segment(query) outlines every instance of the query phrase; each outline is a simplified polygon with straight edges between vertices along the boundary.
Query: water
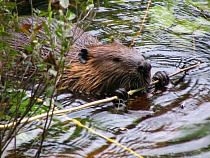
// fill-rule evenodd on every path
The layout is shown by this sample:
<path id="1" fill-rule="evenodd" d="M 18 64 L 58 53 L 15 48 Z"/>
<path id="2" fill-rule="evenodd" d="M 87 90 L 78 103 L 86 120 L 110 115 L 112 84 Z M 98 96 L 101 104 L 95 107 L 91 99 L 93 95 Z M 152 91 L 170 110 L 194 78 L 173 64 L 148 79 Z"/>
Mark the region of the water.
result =
<path id="1" fill-rule="evenodd" d="M 181 73 L 171 78 L 170 84 L 165 88 L 161 89 L 131 100 L 127 104 L 127 111 L 121 111 L 114 108 L 112 103 L 106 103 L 89 107 L 79 111 L 66 114 L 71 118 L 76 118 L 85 125 L 106 136 L 115 140 L 145 157 L 191 157 L 195 158 L 206 157 L 210 157 L 210 63 L 210 29 L 210 21 L 203 17 L 195 6 L 179 0 L 173 1 L 159 1 L 152 2 L 144 28 L 134 45 L 152 65 L 152 74 L 160 70 L 163 70 L 170 74 L 180 69 L 194 64 L 198 61 L 205 63 L 200 66 L 185 73 Z M 63 116 L 53 116 L 61 122 L 52 122 L 46 141 L 44 142 L 41 154 L 42 157 L 101 157 L 126 157 L 131 158 L 135 156 L 120 147 L 108 142 L 104 139 L 90 132 L 83 128 L 75 126 Z M 102 42 L 106 42 L 113 38 L 120 40 L 124 44 L 129 46 L 140 27 L 141 23 L 147 3 L 147 1 L 134 0 L 130 1 L 101 1 L 97 16 L 91 26 L 88 30 L 93 36 L 97 36 Z M 43 123 L 40 121 L 34 121 L 23 128 L 17 138 L 17 153 L 18 157 L 33 157 L 37 150 L 39 144 L 37 139 L 42 132 L 41 127 Z M 91 96 L 66 92 L 59 95 L 58 100 L 63 104 L 64 108 L 75 107 L 94 100 Z M 203 8 L 206 16 L 210 17 L 210 3 L 206 0 L 204 1 L 195 1 L 200 4 L 204 4 Z M 13 145 L 11 144 L 5 154 L 5 157 L 12 157 Z M 193 28 L 192 23 L 202 18 L 203 22 L 198 24 L 201 28 Z M 159 13 L 159 9 L 164 11 L 167 16 L 166 18 Z M 159 18 L 152 16 L 153 10 Z M 193 46 L 193 37 L 195 42 L 195 53 Z M 157 5 L 164 7 L 158 9 Z M 125 126 L 125 130 L 120 129 Z M 195 29 L 193 36 L 192 33 Z"/>

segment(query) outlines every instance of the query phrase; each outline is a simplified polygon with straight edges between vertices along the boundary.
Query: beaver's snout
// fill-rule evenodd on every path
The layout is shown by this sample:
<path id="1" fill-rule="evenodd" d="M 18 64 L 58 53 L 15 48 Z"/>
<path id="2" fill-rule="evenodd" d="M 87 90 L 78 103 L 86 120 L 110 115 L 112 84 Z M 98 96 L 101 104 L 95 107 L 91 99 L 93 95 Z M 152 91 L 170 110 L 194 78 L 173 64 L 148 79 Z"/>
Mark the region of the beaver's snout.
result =
<path id="1" fill-rule="evenodd" d="M 139 73 L 149 73 L 151 69 L 151 64 L 147 62 L 142 62 L 138 67 L 137 69 Z"/>

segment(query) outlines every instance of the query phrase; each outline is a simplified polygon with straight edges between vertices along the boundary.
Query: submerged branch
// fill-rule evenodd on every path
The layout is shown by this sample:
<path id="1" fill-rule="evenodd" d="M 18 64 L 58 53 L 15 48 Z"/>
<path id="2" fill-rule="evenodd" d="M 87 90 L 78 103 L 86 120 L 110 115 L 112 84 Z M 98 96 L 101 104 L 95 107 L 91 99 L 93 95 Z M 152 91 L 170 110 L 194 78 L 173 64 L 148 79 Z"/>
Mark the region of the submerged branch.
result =
<path id="1" fill-rule="evenodd" d="M 66 109 L 62 110 L 53 111 L 46 113 L 41 114 L 30 118 L 26 118 L 20 121 L 20 124 L 27 122 L 29 122 L 48 116 L 52 116 L 50 115 L 57 114 L 55 115 L 61 114 L 78 110 L 80 110 L 87 107 L 95 105 L 102 103 L 113 101 L 114 100 L 119 98 L 117 96 L 113 96 L 108 98 L 95 101 L 89 103 L 73 108 Z M 176 75 L 184 71 L 187 71 L 201 65 L 202 63 L 198 62 L 197 64 L 190 66 L 186 68 L 181 69 L 178 71 L 169 75 L 169 77 L 175 76 Z M 0 128 L 8 128 L 13 126 L 16 125 L 17 122 L 11 122 L 13 123 L 5 124 L 0 125 Z M 145 89 L 145 87 L 129 91 L 128 94 L 131 95 L 134 93 L 138 92 L 144 89 Z M 159 82 L 158 80 L 151 83 L 150 86 L 157 84 Z M 39 99 L 35 98 L 38 100 L 41 100 Z M 50 106 L 54 106 L 53 104 Z"/>
<path id="2" fill-rule="evenodd" d="M 134 38 L 132 42 L 129 47 L 130 48 L 131 48 L 133 44 L 134 44 L 136 39 L 137 39 L 141 32 L 144 25 L 144 23 L 146 19 L 148 12 L 151 1 L 151 0 L 148 1 L 148 2 L 146 11 L 144 17 L 142 21 L 142 23 L 137 34 Z"/>
<path id="3" fill-rule="evenodd" d="M 97 132 L 91 128 L 88 127 L 80 123 L 79 121 L 75 119 L 67 118 L 69 120 L 75 123 L 75 125 L 85 128 L 91 132 L 105 139 L 109 142 L 114 143 L 116 145 L 121 147 L 122 148 L 123 148 L 128 151 L 132 154 L 136 156 L 136 157 L 143 158 L 142 156 L 136 153 L 136 152 L 129 148 L 121 144 L 115 140 L 107 137 L 102 134 L 98 132 Z"/>
<path id="4" fill-rule="evenodd" d="M 97 132 L 91 128 L 88 127 L 82 124 L 82 123 L 75 119 L 69 118 L 65 113 L 74 111 L 78 110 L 94 105 L 102 103 L 109 102 L 119 98 L 116 96 L 114 96 L 109 98 L 95 101 L 90 103 L 85 104 L 78 107 L 61 110 L 58 110 L 53 103 L 52 105 L 51 103 L 51 108 L 52 106 L 55 110 L 39 115 L 29 118 L 22 119 L 21 121 L 13 122 L 8 124 L 0 125 L 0 129 L 1 128 L 5 129 L 10 127 L 17 126 L 17 123 L 23 124 L 24 123 L 30 122 L 45 117 L 53 116 L 53 114 L 60 114 L 68 120 L 72 121 L 76 125 L 85 128 L 91 132 L 105 139 L 109 142 L 113 143 L 118 146 L 128 151 L 132 154 L 140 158 L 144 158 L 131 149 L 121 144 L 115 140 L 107 137 L 102 134 Z M 178 71 L 169 75 L 169 77 L 175 76 L 176 75 L 184 71 L 186 71 L 194 68 L 204 63 L 202 63 L 198 62 L 198 63 L 189 67 L 181 69 Z M 134 93 L 144 89 L 145 88 L 139 88 L 141 89 L 132 90 L 127 93 L 130 95 L 131 95 Z M 158 80 L 156 81 L 151 83 L 150 85 L 153 85 L 159 82 Z M 33 98 L 38 101 L 44 102 L 44 101 L 38 98 Z M 31 97 L 33 96 L 28 96 Z"/>

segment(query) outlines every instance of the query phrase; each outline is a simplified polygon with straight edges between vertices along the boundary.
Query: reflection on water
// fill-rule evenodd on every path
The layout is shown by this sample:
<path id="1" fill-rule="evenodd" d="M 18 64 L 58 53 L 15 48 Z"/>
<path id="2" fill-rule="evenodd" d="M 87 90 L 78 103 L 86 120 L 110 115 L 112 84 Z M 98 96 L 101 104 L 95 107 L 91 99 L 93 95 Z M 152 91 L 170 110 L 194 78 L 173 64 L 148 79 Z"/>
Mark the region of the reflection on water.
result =
<path id="1" fill-rule="evenodd" d="M 175 30 L 173 25 L 167 28 L 161 28 L 158 22 L 153 23 L 152 19 L 152 15 L 149 14 L 142 33 L 135 43 L 134 47 L 140 51 L 143 55 L 153 66 L 152 71 L 153 75 L 156 71 L 163 70 L 170 74 L 182 68 L 194 64 L 198 61 L 205 63 L 199 67 L 171 78 L 171 82 L 166 89 L 158 90 L 130 101 L 127 106 L 128 110 L 117 113 L 114 109 L 113 104 L 109 103 L 90 107 L 85 109 L 67 114 L 70 118 L 78 118 L 85 125 L 110 138 L 114 138 L 119 142 L 143 156 L 156 157 L 160 156 L 171 157 L 181 157 L 185 156 L 200 157 L 210 157 L 210 89 L 210 35 L 208 31 L 203 30 L 197 34 L 195 30 L 194 36 L 196 56 L 194 53 L 192 33 Z M 43 146 L 41 156 L 74 157 L 134 157 L 130 153 L 119 147 L 93 134 L 85 129 L 75 126 L 60 115 L 53 118 L 60 120 L 60 125 L 58 122 L 52 123 L 48 136 Z M 90 33 L 99 38 L 103 42 L 108 41 L 112 38 L 119 39 L 126 45 L 130 44 L 138 30 L 146 8 L 147 2 L 137 1 L 106 1 L 102 2 L 95 20 L 89 29 Z M 178 24 L 178 20 L 187 18 L 192 22 L 202 15 L 192 6 L 178 0 L 171 2 L 157 1 L 151 4 L 151 9 L 157 5 L 168 6 L 173 12 L 173 22 Z M 33 157 L 36 152 L 37 146 L 35 138 L 39 136 L 40 132 L 37 122 L 31 122 L 23 131 L 24 134 L 31 135 L 31 139 L 23 140 L 23 136 L 19 135 L 18 140 L 18 155 Z M 93 100 L 91 97 L 80 94 L 72 94 L 67 92 L 59 95 L 58 99 L 63 105 L 66 108 L 78 106 Z M 205 20 L 205 24 L 209 27 L 209 20 Z M 201 2 L 209 5 L 208 0 Z M 123 132 L 120 127 L 127 127 Z M 157 25 L 158 31 L 153 27 Z M 11 145 L 8 149 L 12 149 Z M 169 9 L 168 13 L 172 12 Z"/>

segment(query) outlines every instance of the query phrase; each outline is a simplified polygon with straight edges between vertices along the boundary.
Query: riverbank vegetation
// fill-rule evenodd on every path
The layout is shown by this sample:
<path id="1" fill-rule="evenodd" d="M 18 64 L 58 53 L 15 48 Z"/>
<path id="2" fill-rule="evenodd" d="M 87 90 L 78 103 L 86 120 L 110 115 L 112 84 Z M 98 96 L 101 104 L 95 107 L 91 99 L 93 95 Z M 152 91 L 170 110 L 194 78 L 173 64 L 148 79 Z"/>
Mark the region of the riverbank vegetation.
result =
<path id="1" fill-rule="evenodd" d="M 0 130 L 0 139 L 1 143 L 0 150 L 0 156 L 12 141 L 16 143 L 16 136 L 22 127 L 26 125 L 25 123 L 19 125 L 23 119 L 30 119 L 30 117 L 46 112 L 54 111 L 54 107 L 50 106 L 53 104 L 61 108 L 61 103 L 56 102 L 56 95 L 55 90 L 59 82 L 62 78 L 62 73 L 65 68 L 64 64 L 66 55 L 70 52 L 74 42 L 68 32 L 72 29 L 71 25 L 73 21 L 83 29 L 87 27 L 94 16 L 93 3 L 92 1 L 86 1 L 69 4 L 69 1 L 65 0 L 61 0 L 60 2 L 49 2 L 48 8 L 44 11 L 33 8 L 33 4 L 30 0 L 30 8 L 31 12 L 29 16 L 43 17 L 47 17 L 47 21 L 42 21 L 41 25 L 34 22 L 34 24 L 23 24 L 19 25 L 18 21 L 21 17 L 18 8 L 24 5 L 24 1 L 19 2 L 15 2 L 0 0 L 0 80 L 0 120 L 1 124 L 15 123 L 11 128 L 5 128 Z M 43 131 L 40 136 L 39 147 L 35 157 L 39 156 L 43 142 L 45 138 L 51 122 L 52 116 L 47 117 L 44 122 Z M 17 32 L 23 32 L 28 36 L 26 43 L 30 43 L 32 44 L 19 48 L 18 41 Z M 47 60 L 46 60 L 41 56 L 42 50 L 46 45 L 50 47 L 47 48 L 50 53 Z M 37 34 L 41 29 L 44 30 L 45 38 L 43 39 L 37 38 Z M 56 18 L 57 20 L 52 22 L 52 18 Z M 74 13 L 70 11 L 74 9 Z M 70 4 L 73 9 L 70 9 Z"/>

